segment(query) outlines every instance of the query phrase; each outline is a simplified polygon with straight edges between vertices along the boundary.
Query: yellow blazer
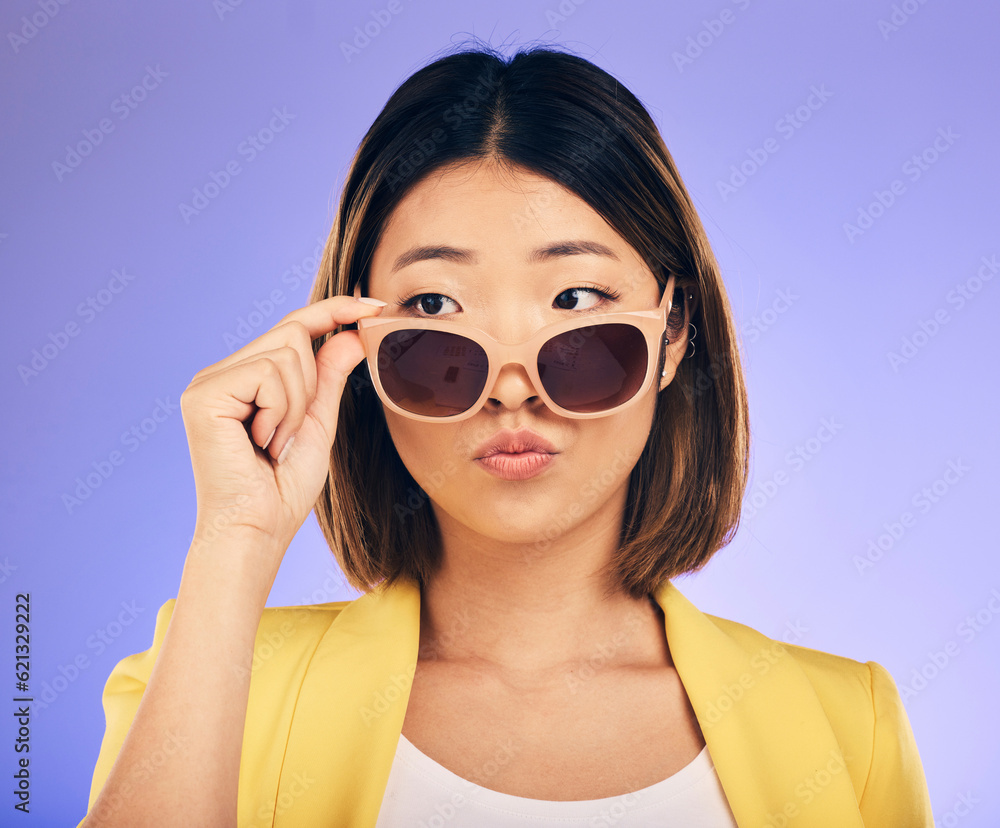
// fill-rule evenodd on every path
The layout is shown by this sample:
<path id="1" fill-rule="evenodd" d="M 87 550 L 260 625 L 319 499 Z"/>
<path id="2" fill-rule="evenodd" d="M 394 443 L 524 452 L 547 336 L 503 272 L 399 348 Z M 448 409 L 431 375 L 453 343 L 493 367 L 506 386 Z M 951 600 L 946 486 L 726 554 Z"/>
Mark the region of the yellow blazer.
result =
<path id="1" fill-rule="evenodd" d="M 740 828 L 862 828 L 934 828 L 929 793 L 911 727 L 891 675 L 881 666 L 775 641 L 744 625 L 700 612 L 667 580 L 653 595 L 665 615 L 665 632 L 674 663 L 696 713 L 727 798 Z M 295 828 L 334 826 L 374 827 L 401 730 L 418 652 L 420 592 L 416 582 L 405 580 L 389 589 L 377 589 L 352 601 L 265 609 L 257 634 L 239 778 L 238 825 Z M 147 683 L 171 617 L 175 598 L 159 608 L 151 648 L 123 659 L 114 667 L 103 692 L 106 728 L 93 778 L 88 808 L 92 807 L 118 754 Z"/>

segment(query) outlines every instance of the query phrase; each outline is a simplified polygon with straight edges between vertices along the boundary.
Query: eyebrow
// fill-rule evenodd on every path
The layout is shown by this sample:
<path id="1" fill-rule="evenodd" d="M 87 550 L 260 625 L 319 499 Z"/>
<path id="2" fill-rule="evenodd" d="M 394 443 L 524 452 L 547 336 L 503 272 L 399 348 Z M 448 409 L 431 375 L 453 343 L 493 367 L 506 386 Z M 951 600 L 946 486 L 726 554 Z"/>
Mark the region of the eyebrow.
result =
<path id="1" fill-rule="evenodd" d="M 393 264 L 390 274 L 419 261 L 438 259 L 464 264 L 475 264 L 477 260 L 476 254 L 472 250 L 441 245 L 427 245 L 412 248 L 399 256 Z M 610 248 L 600 243 L 586 240 L 570 240 L 557 242 L 535 249 L 528 257 L 529 264 L 572 255 L 588 254 L 606 257 L 619 261 L 619 256 Z"/>

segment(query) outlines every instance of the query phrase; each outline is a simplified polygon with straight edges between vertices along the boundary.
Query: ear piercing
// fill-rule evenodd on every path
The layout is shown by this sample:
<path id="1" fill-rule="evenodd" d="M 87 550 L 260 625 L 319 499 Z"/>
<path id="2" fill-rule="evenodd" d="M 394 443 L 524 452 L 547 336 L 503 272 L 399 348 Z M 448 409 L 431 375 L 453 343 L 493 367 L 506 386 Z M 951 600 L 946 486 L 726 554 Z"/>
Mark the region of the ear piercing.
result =
<path id="1" fill-rule="evenodd" d="M 689 338 L 688 344 L 690 347 L 690 352 L 684 356 L 688 359 L 694 356 L 695 350 L 694 340 L 697 335 L 697 329 L 693 324 L 689 322 L 688 325 L 692 332 Z M 667 371 L 665 370 L 661 372 L 661 377 L 665 377 L 667 375 Z M 693 299 L 693 295 L 689 294 L 687 298 L 689 299 Z M 667 340 L 668 344 L 669 340 Z"/>

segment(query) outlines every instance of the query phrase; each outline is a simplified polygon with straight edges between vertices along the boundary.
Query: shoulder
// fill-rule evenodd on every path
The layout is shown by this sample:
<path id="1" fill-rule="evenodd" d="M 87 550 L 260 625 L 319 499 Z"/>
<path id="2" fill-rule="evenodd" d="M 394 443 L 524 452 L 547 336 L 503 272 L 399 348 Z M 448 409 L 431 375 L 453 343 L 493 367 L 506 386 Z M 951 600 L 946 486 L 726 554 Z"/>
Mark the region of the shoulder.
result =
<path id="1" fill-rule="evenodd" d="M 851 658 L 774 639 L 745 624 L 711 615 L 705 616 L 717 627 L 746 650 L 755 654 L 756 663 L 761 665 L 769 663 L 770 659 L 789 657 L 803 670 L 815 688 L 853 695 L 867 693 L 871 688 L 873 667 L 888 675 L 881 666 L 872 661 L 862 662 Z"/>
<path id="2" fill-rule="evenodd" d="M 251 710 L 255 699 L 267 702 L 287 694 L 290 687 L 300 684 L 309 670 L 314 655 L 327 632 L 351 601 L 340 601 L 309 605 L 268 607 L 263 610 L 256 634 L 249 671 L 251 694 Z M 146 650 L 124 657 L 114 667 L 105 685 L 103 696 L 104 706 L 109 722 L 113 716 L 130 722 L 144 692 L 161 649 L 176 605 L 176 597 L 163 602 L 157 612 L 152 642 Z"/>
<path id="3" fill-rule="evenodd" d="M 291 624 L 300 625 L 303 630 L 322 629 L 329 625 L 351 601 L 338 601 L 316 604 L 268 607 L 263 610 L 259 630 L 270 630 Z M 157 613 L 154 634 L 154 643 L 158 631 L 165 632 L 176 604 L 176 598 L 170 598 L 162 604 Z"/>
<path id="4" fill-rule="evenodd" d="M 876 661 L 861 661 L 819 650 L 775 640 L 746 625 L 707 614 L 707 619 L 753 656 L 750 664 L 760 673 L 779 661 L 787 658 L 797 666 L 819 701 L 849 766 L 866 824 L 923 825 L 931 812 L 926 780 L 912 728 L 895 682 L 888 670 Z"/>
<path id="5" fill-rule="evenodd" d="M 254 678 L 258 677 L 258 669 L 267 663 L 273 667 L 267 673 L 306 663 L 331 625 L 352 601 L 339 601 L 312 605 L 265 607 L 256 634 L 252 670 Z M 147 684 L 157 657 L 162 647 L 176 603 L 176 597 L 164 602 L 157 611 L 151 645 L 147 649 L 124 657 L 114 667 L 105 685 L 104 697 L 133 694 L 137 700 Z"/>
<path id="6" fill-rule="evenodd" d="M 875 702 L 876 696 L 890 691 L 895 692 L 895 686 L 891 677 L 884 667 L 872 661 L 862 662 L 852 658 L 773 639 L 742 623 L 706 614 L 710 621 L 751 655 L 750 664 L 755 677 L 771 671 L 776 664 L 790 660 L 805 677 L 823 708 L 838 738 L 845 739 L 855 735 L 856 747 L 862 750 L 866 741 L 870 750 L 876 715 Z"/>
<path id="7" fill-rule="evenodd" d="M 288 731 L 297 694 L 289 691 L 300 684 L 309 667 L 312 657 L 324 635 L 350 601 L 341 601 L 312 605 L 265 608 L 258 627 L 251 670 L 250 693 L 247 720 L 253 724 L 245 731 L 243 761 L 250 764 L 266 761 L 280 741 L 280 734 Z M 119 753 L 136 714 L 163 644 L 176 604 L 176 597 L 163 602 L 157 611 L 151 645 L 147 649 L 124 657 L 116 663 L 106 681 L 102 696 L 106 727 L 93 777 L 88 807 L 92 807 Z"/>
<path id="8" fill-rule="evenodd" d="M 290 669 L 305 668 L 323 637 L 351 601 L 339 601 L 319 604 L 270 607 L 265 608 L 258 627 L 255 643 L 252 667 L 253 677 L 261 679 L 269 672 L 262 668 L 272 663 L 279 671 L 278 679 Z"/>
<path id="9" fill-rule="evenodd" d="M 311 651 L 344 609 L 353 601 L 341 601 L 304 605 L 266 607 L 263 611 L 257 630 L 254 655 L 254 669 L 263 661 L 267 661 L 281 649 L 290 655 L 295 651 Z M 161 646 L 176 604 L 176 598 L 171 598 L 162 604 L 157 613 L 152 645 L 147 651 L 127 657 L 137 662 L 145 663 L 150 657 L 154 659 Z"/>

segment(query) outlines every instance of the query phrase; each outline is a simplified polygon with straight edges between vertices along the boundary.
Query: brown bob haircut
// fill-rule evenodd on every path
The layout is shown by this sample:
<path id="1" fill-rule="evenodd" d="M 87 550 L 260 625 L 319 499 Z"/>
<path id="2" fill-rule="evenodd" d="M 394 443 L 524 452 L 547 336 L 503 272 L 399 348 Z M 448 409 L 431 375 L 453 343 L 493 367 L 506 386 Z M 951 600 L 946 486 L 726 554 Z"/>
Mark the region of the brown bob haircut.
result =
<path id="1" fill-rule="evenodd" d="M 663 286 L 674 273 L 676 290 L 668 327 L 670 342 L 684 333 L 684 298 L 697 331 L 694 356 L 682 360 L 673 381 L 659 394 L 649 439 L 631 474 L 618 550 L 606 570 L 610 587 L 636 598 L 650 595 L 663 580 L 700 569 L 736 532 L 749 466 L 749 425 L 745 383 L 729 303 L 706 234 L 655 123 L 639 100 L 612 76 L 585 59 L 548 45 L 519 51 L 508 60 L 490 46 L 478 45 L 440 58 L 415 72 L 396 89 L 362 140 L 350 168 L 309 302 L 352 293 L 357 281 L 366 295 L 368 267 L 389 215 L 413 185 L 444 166 L 479 161 L 525 169 L 558 182 L 589 205 L 636 250 Z M 315 506 L 316 518 L 348 581 L 363 593 L 406 576 L 426 585 L 441 563 L 440 533 L 427 497 L 402 463 L 388 429 L 364 359 L 345 385 L 326 485 Z M 336 331 L 313 342 L 315 352 Z M 540 538 L 537 549 L 542 553 L 549 542 Z"/>

